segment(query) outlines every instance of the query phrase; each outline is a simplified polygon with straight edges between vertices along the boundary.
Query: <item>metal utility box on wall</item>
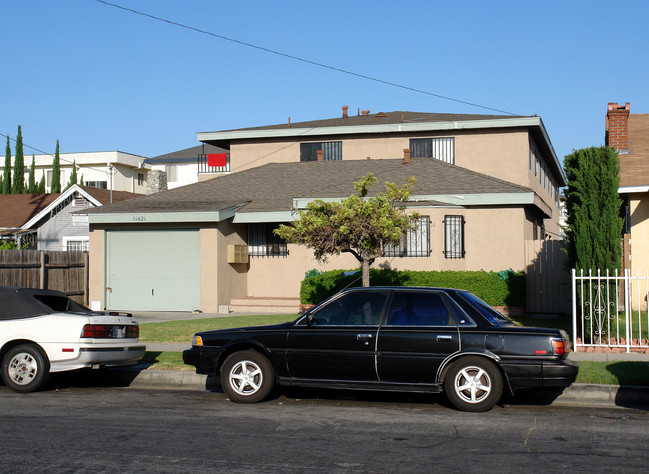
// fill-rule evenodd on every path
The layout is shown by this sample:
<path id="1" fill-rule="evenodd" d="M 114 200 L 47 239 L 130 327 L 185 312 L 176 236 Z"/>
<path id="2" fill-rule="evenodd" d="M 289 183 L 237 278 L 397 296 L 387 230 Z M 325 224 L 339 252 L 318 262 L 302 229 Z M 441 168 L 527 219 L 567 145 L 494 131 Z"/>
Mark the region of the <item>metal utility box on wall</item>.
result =
<path id="1" fill-rule="evenodd" d="M 228 263 L 248 263 L 249 259 L 248 254 L 248 245 L 232 244 L 227 244 L 227 253 Z"/>

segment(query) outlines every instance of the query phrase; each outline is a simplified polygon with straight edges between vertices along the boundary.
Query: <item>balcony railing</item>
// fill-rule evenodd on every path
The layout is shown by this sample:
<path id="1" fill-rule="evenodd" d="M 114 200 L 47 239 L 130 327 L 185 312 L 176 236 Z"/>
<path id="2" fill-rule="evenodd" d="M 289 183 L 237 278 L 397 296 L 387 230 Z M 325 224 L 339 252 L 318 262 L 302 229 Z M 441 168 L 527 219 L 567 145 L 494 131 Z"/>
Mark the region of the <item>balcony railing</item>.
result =
<path id="1" fill-rule="evenodd" d="M 219 161 L 219 159 L 211 158 L 207 158 L 211 155 L 205 154 L 198 154 L 198 174 L 219 173 L 223 173 L 230 172 L 230 153 L 225 153 L 225 165 L 221 166 L 210 166 L 210 161 Z"/>

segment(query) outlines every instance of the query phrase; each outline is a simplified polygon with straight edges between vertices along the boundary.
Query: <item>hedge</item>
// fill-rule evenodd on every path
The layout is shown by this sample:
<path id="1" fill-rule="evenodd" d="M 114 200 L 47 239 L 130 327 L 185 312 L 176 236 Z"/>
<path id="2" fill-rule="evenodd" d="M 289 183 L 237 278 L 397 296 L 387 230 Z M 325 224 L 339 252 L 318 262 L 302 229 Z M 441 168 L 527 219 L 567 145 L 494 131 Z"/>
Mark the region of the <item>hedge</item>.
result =
<path id="1" fill-rule="evenodd" d="M 370 274 L 371 286 L 383 286 L 442 287 L 464 289 L 470 291 L 492 306 L 524 306 L 525 298 L 525 273 L 508 270 L 497 272 L 475 271 L 398 271 L 386 269 L 371 269 Z M 307 273 L 301 285 L 300 298 L 302 304 L 317 304 L 341 290 L 347 287 L 361 286 L 360 271 L 354 270 L 337 270 L 322 272 L 312 270 Z"/>

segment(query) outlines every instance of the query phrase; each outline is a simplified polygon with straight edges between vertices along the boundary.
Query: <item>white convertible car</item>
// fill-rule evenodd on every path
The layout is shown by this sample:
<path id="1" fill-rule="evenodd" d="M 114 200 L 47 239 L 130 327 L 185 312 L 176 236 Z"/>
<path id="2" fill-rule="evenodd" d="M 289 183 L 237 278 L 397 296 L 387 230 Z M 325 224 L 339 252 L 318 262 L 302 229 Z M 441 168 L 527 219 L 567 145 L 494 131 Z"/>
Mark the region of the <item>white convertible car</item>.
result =
<path id="1" fill-rule="evenodd" d="M 139 343 L 139 325 L 128 313 L 94 312 L 75 302 L 61 292 L 15 287 L 0 287 L 0 354 L 2 379 L 8 387 L 17 392 L 31 392 L 43 387 L 51 373 L 79 369 L 131 365 L 136 363 L 144 356 L 145 346 Z"/>

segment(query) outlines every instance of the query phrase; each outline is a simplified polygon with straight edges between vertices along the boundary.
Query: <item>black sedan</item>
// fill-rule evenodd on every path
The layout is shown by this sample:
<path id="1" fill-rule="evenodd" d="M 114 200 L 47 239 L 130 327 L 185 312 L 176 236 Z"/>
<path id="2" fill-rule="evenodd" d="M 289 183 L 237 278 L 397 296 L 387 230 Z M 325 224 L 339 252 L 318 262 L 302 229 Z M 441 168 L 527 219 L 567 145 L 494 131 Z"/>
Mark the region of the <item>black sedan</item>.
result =
<path id="1" fill-rule="evenodd" d="M 567 387 L 576 380 L 578 364 L 567 359 L 570 344 L 567 332 L 560 330 L 517 326 L 470 292 L 455 289 L 391 287 L 372 287 L 344 290 L 306 313 L 295 321 L 276 325 L 202 332 L 195 335 L 190 349 L 183 352 L 184 363 L 195 366 L 198 374 L 220 375 L 222 388 L 233 402 L 252 403 L 263 400 L 275 385 L 438 393 L 443 391 L 453 405 L 463 411 L 487 411 L 497 403 L 505 389 L 513 394 L 519 388 Z"/>

